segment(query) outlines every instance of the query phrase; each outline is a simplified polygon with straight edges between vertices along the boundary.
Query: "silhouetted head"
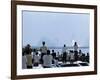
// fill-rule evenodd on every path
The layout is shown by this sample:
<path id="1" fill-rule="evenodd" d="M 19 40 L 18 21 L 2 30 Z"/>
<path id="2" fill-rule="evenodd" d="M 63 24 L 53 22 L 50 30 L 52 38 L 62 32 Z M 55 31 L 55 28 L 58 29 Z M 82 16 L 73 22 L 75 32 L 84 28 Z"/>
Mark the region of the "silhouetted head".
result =
<path id="1" fill-rule="evenodd" d="M 77 45 L 77 42 L 75 42 L 74 45 Z"/>
<path id="2" fill-rule="evenodd" d="M 70 50 L 70 53 L 73 53 L 73 50 Z"/>
<path id="3" fill-rule="evenodd" d="M 89 53 L 87 53 L 87 56 L 89 56 Z"/>
<path id="4" fill-rule="evenodd" d="M 65 43 L 64 46 L 65 47 L 66 47 Z"/>
<path id="5" fill-rule="evenodd" d="M 50 50 L 47 50 L 47 55 L 50 55 Z"/>
<path id="6" fill-rule="evenodd" d="M 27 47 L 31 47 L 30 44 L 27 44 Z"/>
<path id="7" fill-rule="evenodd" d="M 54 52 L 54 50 L 51 51 Z"/>
<path id="8" fill-rule="evenodd" d="M 33 49 L 33 52 L 36 52 L 36 49 Z"/>
<path id="9" fill-rule="evenodd" d="M 45 45 L 45 41 L 43 41 L 42 44 Z"/>
<path id="10" fill-rule="evenodd" d="M 38 52 L 36 52 L 36 55 L 38 55 Z"/>
<path id="11" fill-rule="evenodd" d="M 83 51 L 79 50 L 79 54 L 80 53 Z"/>

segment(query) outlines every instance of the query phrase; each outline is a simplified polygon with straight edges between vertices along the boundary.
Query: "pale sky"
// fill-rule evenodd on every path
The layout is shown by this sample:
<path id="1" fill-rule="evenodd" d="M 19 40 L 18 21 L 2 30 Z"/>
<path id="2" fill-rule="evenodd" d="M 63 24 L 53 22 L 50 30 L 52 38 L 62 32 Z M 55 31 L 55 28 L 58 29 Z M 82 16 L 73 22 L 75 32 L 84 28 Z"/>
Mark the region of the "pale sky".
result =
<path id="1" fill-rule="evenodd" d="M 89 26 L 90 19 L 89 21 L 90 15 L 88 14 L 72 13 L 67 13 L 51 12 L 38 12 L 32 11 L 34 12 L 30 11 L 24 11 L 22 12 L 23 18 L 23 46 L 28 45 L 26 44 L 31 44 L 33 46 L 41 46 L 42 41 L 45 41 L 47 46 L 52 46 L 52 47 L 56 46 L 60 47 L 64 45 L 65 43 L 67 47 L 68 46 L 72 46 L 72 42 L 75 41 L 80 45 L 78 46 L 89 46 L 89 28 L 90 24 Z"/>

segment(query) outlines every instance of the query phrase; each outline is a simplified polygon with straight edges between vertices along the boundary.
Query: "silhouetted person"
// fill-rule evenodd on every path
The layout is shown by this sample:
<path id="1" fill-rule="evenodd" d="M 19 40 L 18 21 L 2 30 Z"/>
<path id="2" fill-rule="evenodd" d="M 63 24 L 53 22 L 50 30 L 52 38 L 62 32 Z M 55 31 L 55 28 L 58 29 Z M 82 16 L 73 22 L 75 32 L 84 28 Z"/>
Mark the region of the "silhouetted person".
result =
<path id="1" fill-rule="evenodd" d="M 39 64 L 40 60 L 40 55 L 39 57 L 38 52 L 36 52 L 36 56 L 35 54 L 33 58 L 34 60 L 34 65 L 36 68 Z"/>
<path id="2" fill-rule="evenodd" d="M 35 49 L 33 49 L 33 55 L 36 55 L 37 50 Z"/>
<path id="3" fill-rule="evenodd" d="M 78 55 L 78 60 L 80 60 L 81 62 L 82 52 L 80 49 Z"/>
<path id="4" fill-rule="evenodd" d="M 58 60 L 57 56 L 54 60 L 54 63 L 55 67 L 59 67 Z"/>
<path id="5" fill-rule="evenodd" d="M 66 52 L 67 50 L 67 48 L 65 44 L 64 45 L 62 49 L 62 53 Z"/>
<path id="6" fill-rule="evenodd" d="M 41 55 L 41 60 L 40 60 L 43 65 L 43 56 L 46 55 L 47 51 L 47 47 L 45 46 L 45 42 L 43 40 L 42 45 L 44 46 L 40 47 Z"/>
<path id="7" fill-rule="evenodd" d="M 89 53 L 87 53 L 86 58 L 86 62 L 90 63 L 89 62 Z"/>
<path id="8" fill-rule="evenodd" d="M 78 51 L 78 46 L 77 42 L 75 42 L 73 48 L 74 46 L 74 51 Z"/>
<path id="9" fill-rule="evenodd" d="M 66 60 L 67 54 L 65 51 L 63 54 L 63 61 L 65 64 Z"/>
<path id="10" fill-rule="evenodd" d="M 52 64 L 54 64 L 54 60 L 56 57 L 56 53 L 54 51 L 53 49 L 51 54 L 53 58 Z"/>
<path id="11" fill-rule="evenodd" d="M 73 50 L 70 50 L 70 62 L 72 65 L 75 60 L 75 58 Z"/>
<path id="12" fill-rule="evenodd" d="M 28 45 L 25 47 L 24 53 L 27 54 L 31 53 L 32 52 L 32 48 L 31 48 L 30 44 L 26 44 Z"/>
<path id="13" fill-rule="evenodd" d="M 67 54 L 67 61 L 70 61 L 70 51 L 68 51 Z"/>
<path id="14" fill-rule="evenodd" d="M 26 61 L 27 67 L 28 69 L 32 68 L 32 53 L 31 55 L 32 50 L 30 45 L 28 44 L 25 49 L 26 55 Z"/>
<path id="15" fill-rule="evenodd" d="M 85 54 L 82 54 L 82 60 L 84 63 L 85 59 Z"/>
<path id="16" fill-rule="evenodd" d="M 35 56 L 37 51 L 35 50 L 37 49 L 33 49 L 32 53 L 33 51 L 33 57 L 32 62 L 34 62 L 34 56 Z"/>
<path id="17" fill-rule="evenodd" d="M 66 62 L 67 54 L 66 49 L 67 51 L 67 48 L 65 44 L 64 43 L 64 47 L 62 49 L 63 56 L 62 59 L 64 63 Z"/>
<path id="18" fill-rule="evenodd" d="M 43 67 L 46 68 L 51 68 L 52 66 L 52 62 L 53 58 L 51 54 L 50 55 L 50 50 L 47 50 L 47 54 L 43 56 Z"/>
<path id="19" fill-rule="evenodd" d="M 78 59 L 78 45 L 76 41 L 74 44 L 74 51 L 75 61 L 79 60 Z"/>
<path id="20" fill-rule="evenodd" d="M 58 61 L 61 60 L 61 55 L 58 50 L 56 57 L 58 60 Z"/>
<path id="21" fill-rule="evenodd" d="M 55 60 L 56 57 L 56 52 L 55 54 L 54 50 L 52 50 L 52 55 Z"/>

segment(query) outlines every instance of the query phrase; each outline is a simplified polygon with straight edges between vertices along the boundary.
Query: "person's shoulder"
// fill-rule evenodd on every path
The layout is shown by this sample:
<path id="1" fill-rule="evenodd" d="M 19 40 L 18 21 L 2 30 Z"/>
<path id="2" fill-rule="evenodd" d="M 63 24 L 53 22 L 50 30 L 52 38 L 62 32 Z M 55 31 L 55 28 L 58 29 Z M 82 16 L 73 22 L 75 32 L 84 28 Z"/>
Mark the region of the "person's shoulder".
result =
<path id="1" fill-rule="evenodd" d="M 44 57 L 48 56 L 46 55 L 42 56 Z"/>
<path id="2" fill-rule="evenodd" d="M 44 61 L 46 57 L 46 56 L 45 54 L 43 57 Z"/>
<path id="3" fill-rule="evenodd" d="M 26 56 L 30 55 L 28 54 L 24 55 Z"/>
<path id="4" fill-rule="evenodd" d="M 31 53 L 29 56 L 32 57 Z"/>
<path id="5" fill-rule="evenodd" d="M 51 57 L 52 57 L 52 55 L 48 55 Z"/>
<path id="6" fill-rule="evenodd" d="M 31 56 L 28 54 L 25 56 L 28 58 Z"/>

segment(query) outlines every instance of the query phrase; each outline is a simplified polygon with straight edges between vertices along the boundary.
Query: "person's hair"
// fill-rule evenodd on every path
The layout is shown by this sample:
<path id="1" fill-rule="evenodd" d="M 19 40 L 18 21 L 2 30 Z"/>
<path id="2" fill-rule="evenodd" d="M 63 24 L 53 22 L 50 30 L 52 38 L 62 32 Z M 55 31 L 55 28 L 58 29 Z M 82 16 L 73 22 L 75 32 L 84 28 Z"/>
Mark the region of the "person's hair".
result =
<path id="1" fill-rule="evenodd" d="M 42 44 L 45 45 L 45 41 L 43 41 Z"/>
<path id="2" fill-rule="evenodd" d="M 50 50 L 47 50 L 47 55 L 50 55 Z"/>
<path id="3" fill-rule="evenodd" d="M 38 55 L 38 52 L 36 52 L 36 55 Z"/>
<path id="4" fill-rule="evenodd" d="M 73 50 L 70 50 L 70 53 L 73 53 Z"/>
<path id="5" fill-rule="evenodd" d="M 74 45 L 77 45 L 77 42 L 75 42 Z"/>
<path id="6" fill-rule="evenodd" d="M 30 44 L 27 44 L 26 48 L 25 46 L 25 50 L 26 54 L 31 54 L 32 50 L 32 49 Z"/>
<path id="7" fill-rule="evenodd" d="M 89 56 L 89 52 L 87 52 L 87 56 Z"/>
<path id="8" fill-rule="evenodd" d="M 65 47 L 66 47 L 65 43 L 64 46 Z"/>
<path id="9" fill-rule="evenodd" d="M 33 52 L 36 52 L 36 49 L 33 49 Z"/>
<path id="10" fill-rule="evenodd" d="M 51 51 L 54 52 L 54 50 Z"/>
<path id="11" fill-rule="evenodd" d="M 31 47 L 30 44 L 27 44 L 27 47 Z"/>

